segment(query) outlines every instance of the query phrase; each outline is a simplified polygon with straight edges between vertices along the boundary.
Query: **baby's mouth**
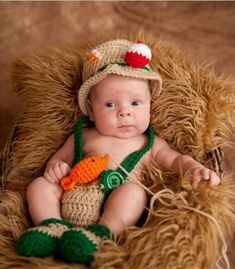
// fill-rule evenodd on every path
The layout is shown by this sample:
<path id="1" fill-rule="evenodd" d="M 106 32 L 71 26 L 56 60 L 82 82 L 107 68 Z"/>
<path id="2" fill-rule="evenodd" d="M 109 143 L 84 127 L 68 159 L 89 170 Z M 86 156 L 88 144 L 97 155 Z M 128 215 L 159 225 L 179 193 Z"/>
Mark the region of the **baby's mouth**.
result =
<path id="1" fill-rule="evenodd" d="M 118 127 L 119 128 L 130 128 L 134 126 L 132 125 L 125 124 Z"/>

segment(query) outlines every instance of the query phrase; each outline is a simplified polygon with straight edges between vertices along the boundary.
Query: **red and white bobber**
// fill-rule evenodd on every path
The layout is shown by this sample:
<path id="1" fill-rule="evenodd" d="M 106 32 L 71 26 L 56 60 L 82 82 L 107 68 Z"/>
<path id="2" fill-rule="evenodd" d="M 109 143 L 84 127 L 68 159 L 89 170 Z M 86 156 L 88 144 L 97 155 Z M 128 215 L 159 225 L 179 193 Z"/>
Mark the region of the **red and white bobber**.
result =
<path id="1" fill-rule="evenodd" d="M 125 55 L 125 61 L 131 66 L 136 68 L 140 68 L 145 66 L 146 65 L 150 62 L 152 56 L 150 48 L 145 44 L 141 41 L 137 41 L 137 43 L 132 44 L 129 48 Z"/>

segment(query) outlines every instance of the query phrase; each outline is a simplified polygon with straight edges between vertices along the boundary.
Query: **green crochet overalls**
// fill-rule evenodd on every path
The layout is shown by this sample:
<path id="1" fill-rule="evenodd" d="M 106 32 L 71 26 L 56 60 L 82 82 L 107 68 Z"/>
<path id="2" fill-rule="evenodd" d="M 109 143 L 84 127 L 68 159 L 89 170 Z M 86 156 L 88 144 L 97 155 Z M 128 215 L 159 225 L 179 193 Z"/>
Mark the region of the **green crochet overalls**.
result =
<path id="1" fill-rule="evenodd" d="M 49 219 L 42 222 L 39 226 L 29 229 L 17 240 L 16 249 L 17 253 L 24 256 L 31 256 L 42 257 L 52 255 L 54 255 L 68 262 L 89 263 L 94 260 L 94 253 L 99 249 L 100 243 L 103 239 L 112 237 L 111 233 L 107 227 L 100 224 L 94 224 L 90 225 L 86 228 L 73 227 L 73 225 L 64 220 L 56 219 Z M 127 175 L 120 167 L 115 170 L 105 170 L 100 176 L 102 191 L 107 195 L 118 186 L 124 183 L 127 178 Z M 142 157 L 150 150 L 154 142 L 154 130 L 149 126 L 146 132 L 149 137 L 148 145 L 144 149 L 131 153 L 120 165 L 129 173 L 133 170 Z M 83 118 L 76 123 L 74 130 L 74 138 L 75 152 L 74 165 L 83 158 L 83 150 L 82 131 L 83 127 L 87 125 L 92 126 L 93 123 L 87 118 Z"/>

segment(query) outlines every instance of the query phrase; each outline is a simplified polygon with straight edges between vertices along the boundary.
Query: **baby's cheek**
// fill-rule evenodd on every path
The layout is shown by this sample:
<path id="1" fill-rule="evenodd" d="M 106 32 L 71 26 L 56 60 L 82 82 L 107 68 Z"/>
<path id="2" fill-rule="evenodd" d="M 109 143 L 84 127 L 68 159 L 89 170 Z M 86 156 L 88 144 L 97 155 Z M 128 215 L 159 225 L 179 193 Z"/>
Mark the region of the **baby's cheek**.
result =
<path id="1" fill-rule="evenodd" d="M 114 120 L 112 118 L 108 118 L 107 115 L 102 115 L 104 116 L 98 119 L 100 120 L 95 121 L 95 124 L 96 128 L 98 131 L 99 132 L 103 134 L 107 134 L 106 135 L 111 133 L 114 129 Z"/>

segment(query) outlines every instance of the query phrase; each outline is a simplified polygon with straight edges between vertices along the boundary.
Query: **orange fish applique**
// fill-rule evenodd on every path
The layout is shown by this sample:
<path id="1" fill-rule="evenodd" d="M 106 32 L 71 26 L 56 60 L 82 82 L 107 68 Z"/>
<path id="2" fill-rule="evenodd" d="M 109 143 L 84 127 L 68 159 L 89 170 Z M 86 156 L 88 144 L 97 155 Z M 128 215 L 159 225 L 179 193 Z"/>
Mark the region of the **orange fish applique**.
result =
<path id="1" fill-rule="evenodd" d="M 104 171 L 108 164 L 109 159 L 109 155 L 105 154 L 104 156 L 91 156 L 83 159 L 74 166 L 69 175 L 61 180 L 61 186 L 62 186 L 64 190 L 70 190 L 74 188 L 76 184 L 79 184 L 88 183 L 94 180 Z"/>

